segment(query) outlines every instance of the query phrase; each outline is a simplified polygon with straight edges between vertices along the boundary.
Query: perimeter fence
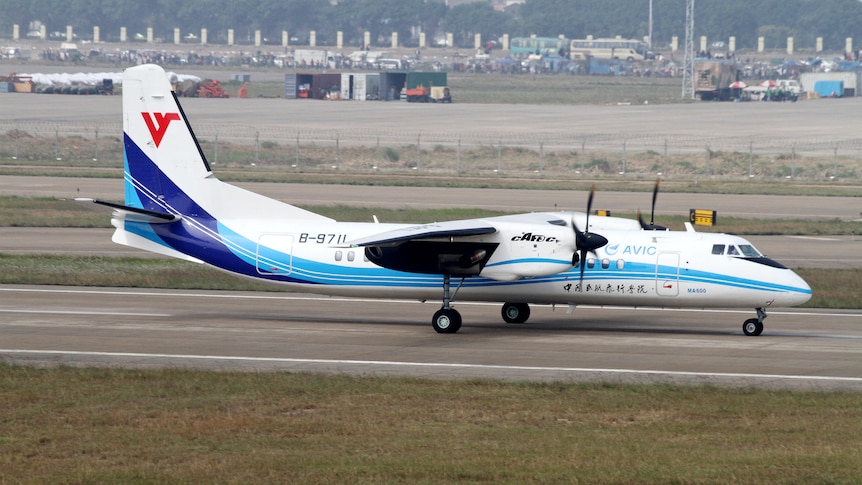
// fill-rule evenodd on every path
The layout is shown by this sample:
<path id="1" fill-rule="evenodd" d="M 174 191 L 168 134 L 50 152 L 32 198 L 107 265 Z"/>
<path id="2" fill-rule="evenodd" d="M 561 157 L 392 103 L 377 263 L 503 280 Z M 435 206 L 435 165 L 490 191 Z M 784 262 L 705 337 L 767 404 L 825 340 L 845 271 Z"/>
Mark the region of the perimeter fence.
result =
<path id="1" fill-rule="evenodd" d="M 530 132 L 518 133 L 423 131 L 403 130 L 396 134 L 373 128 L 346 130 L 306 129 L 301 127 L 198 124 L 194 128 L 204 153 L 213 167 L 282 169 L 300 171 L 376 172 L 535 177 L 548 176 L 653 177 L 682 178 L 691 177 L 796 179 L 806 181 L 822 179 L 858 180 L 862 175 L 862 138 L 794 139 L 763 136 L 739 137 L 702 137 L 653 134 L 631 135 L 588 133 L 571 134 Z M 123 158 L 122 124 L 118 123 L 97 123 L 13 121 L 0 123 L 0 165 L 24 167 L 28 165 L 73 168 L 98 167 L 121 168 Z"/>

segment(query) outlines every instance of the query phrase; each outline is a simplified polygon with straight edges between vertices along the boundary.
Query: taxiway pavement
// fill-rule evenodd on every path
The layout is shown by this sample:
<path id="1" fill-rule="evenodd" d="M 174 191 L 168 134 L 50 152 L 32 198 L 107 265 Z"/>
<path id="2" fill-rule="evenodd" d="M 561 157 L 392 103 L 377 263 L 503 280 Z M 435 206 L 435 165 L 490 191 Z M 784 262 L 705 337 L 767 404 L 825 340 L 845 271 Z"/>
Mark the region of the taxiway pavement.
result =
<path id="1" fill-rule="evenodd" d="M 277 370 L 374 375 L 405 375 L 430 378 L 489 378 L 507 380 L 533 380 L 700 383 L 771 388 L 862 390 L 862 313 L 827 311 L 772 311 L 761 337 L 743 337 L 740 324 L 754 312 L 579 308 L 570 316 L 561 308 L 536 306 L 529 324 L 507 325 L 501 322 L 498 304 L 458 304 L 466 322 L 457 335 L 436 334 L 428 322 L 438 304 L 403 301 L 343 299 L 298 294 L 215 292 L 100 288 L 32 287 L 0 285 L 0 358 L 7 362 L 43 365 L 82 365 L 148 367 L 178 367 L 237 370 Z"/>

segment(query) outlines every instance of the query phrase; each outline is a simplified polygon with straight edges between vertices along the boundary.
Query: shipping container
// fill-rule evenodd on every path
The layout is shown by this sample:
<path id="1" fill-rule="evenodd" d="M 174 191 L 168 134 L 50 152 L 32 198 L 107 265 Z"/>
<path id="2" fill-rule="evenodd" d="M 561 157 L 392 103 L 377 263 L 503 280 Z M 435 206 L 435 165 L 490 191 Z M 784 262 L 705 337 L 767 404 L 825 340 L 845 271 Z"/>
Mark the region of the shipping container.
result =
<path id="1" fill-rule="evenodd" d="M 312 99 L 331 99 L 333 95 L 340 96 L 341 74 L 335 73 L 289 73 L 285 75 L 285 99 L 295 99 L 299 98 Z"/>
<path id="2" fill-rule="evenodd" d="M 844 81 L 831 81 L 821 80 L 814 83 L 814 91 L 821 97 L 844 97 Z"/>
<path id="3" fill-rule="evenodd" d="M 422 86 L 426 88 L 447 86 L 447 73 L 443 72 L 419 72 L 389 71 L 380 74 L 380 91 L 383 97 L 381 99 L 388 101 L 399 100 L 401 99 L 402 90 L 412 90 Z"/>
<path id="4" fill-rule="evenodd" d="M 341 99 L 346 100 L 376 100 L 380 99 L 380 75 L 376 73 L 343 73 L 341 76 Z"/>

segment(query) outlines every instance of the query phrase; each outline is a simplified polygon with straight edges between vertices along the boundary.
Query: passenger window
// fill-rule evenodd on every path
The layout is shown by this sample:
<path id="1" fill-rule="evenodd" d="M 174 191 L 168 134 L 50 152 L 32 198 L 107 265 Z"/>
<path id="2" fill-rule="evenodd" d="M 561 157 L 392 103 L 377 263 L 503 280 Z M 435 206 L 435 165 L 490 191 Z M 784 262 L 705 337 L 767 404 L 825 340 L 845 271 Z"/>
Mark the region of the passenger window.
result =
<path id="1" fill-rule="evenodd" d="M 739 255 L 739 253 L 735 246 L 732 246 L 732 245 L 728 247 L 728 251 L 727 254 L 730 255 Z"/>
<path id="2" fill-rule="evenodd" d="M 608 258 L 604 258 L 601 263 L 602 269 L 608 269 L 610 266 L 610 261 Z"/>
<path id="3" fill-rule="evenodd" d="M 335 260 L 337 261 L 341 261 L 342 259 L 342 251 L 336 251 L 335 254 Z"/>
<path id="4" fill-rule="evenodd" d="M 355 255 L 354 251 L 349 251 L 347 254 L 347 260 L 351 262 L 354 261 L 355 257 Z"/>
<path id="5" fill-rule="evenodd" d="M 619 270 L 623 270 L 625 265 L 625 264 L 624 260 L 620 259 L 616 261 L 616 268 Z"/>
<path id="6" fill-rule="evenodd" d="M 725 245 L 721 244 L 714 244 L 712 250 L 712 254 L 715 255 L 720 255 L 724 254 Z"/>
<path id="7" fill-rule="evenodd" d="M 588 258 L 587 261 L 587 267 L 590 268 L 594 268 L 595 266 L 595 259 L 593 258 Z"/>

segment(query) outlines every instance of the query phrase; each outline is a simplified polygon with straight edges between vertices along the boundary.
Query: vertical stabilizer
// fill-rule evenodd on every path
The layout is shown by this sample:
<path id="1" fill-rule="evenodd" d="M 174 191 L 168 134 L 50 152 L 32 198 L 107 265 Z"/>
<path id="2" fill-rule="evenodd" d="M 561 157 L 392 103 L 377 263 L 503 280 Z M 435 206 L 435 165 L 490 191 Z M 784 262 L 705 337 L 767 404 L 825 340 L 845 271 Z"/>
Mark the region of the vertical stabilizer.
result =
<path id="1" fill-rule="evenodd" d="M 123 113 L 125 157 L 124 177 L 125 181 L 125 204 L 131 207 L 185 216 L 203 217 L 222 221 L 233 219 L 330 220 L 324 217 L 219 181 L 213 174 L 188 121 L 174 93 L 164 70 L 157 65 L 142 65 L 127 69 L 123 76 Z"/>
<path id="2" fill-rule="evenodd" d="M 125 162 L 126 204 L 153 210 L 164 210 L 160 201 L 170 204 L 177 204 L 182 194 L 181 186 L 197 185 L 212 173 L 200 150 L 195 137 L 175 97 L 164 70 L 157 65 L 143 65 L 127 69 L 123 78 L 123 120 L 125 136 Z M 179 204 L 178 211 L 185 204 Z"/>

